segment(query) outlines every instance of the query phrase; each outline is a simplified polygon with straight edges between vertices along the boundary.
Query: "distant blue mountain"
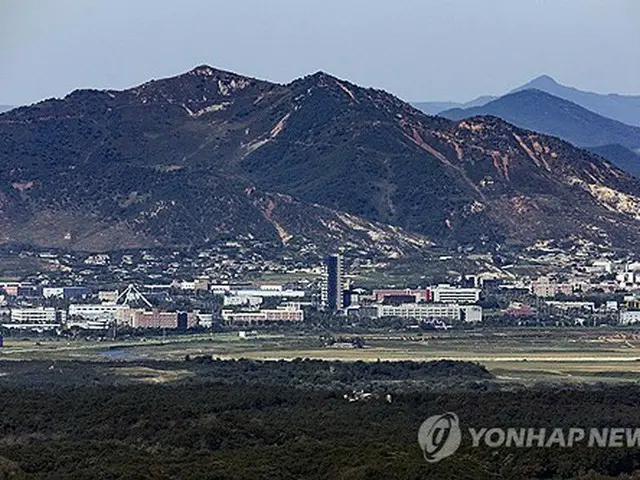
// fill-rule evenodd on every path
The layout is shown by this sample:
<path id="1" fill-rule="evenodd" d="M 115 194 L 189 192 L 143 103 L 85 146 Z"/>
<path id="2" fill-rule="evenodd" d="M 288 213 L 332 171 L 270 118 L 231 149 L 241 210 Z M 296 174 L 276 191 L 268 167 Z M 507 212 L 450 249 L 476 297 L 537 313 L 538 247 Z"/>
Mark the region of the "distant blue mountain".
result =
<path id="1" fill-rule="evenodd" d="M 542 91 L 574 103 L 602 116 L 610 118 L 629 125 L 640 127 L 640 95 L 601 94 L 581 90 L 561 84 L 548 75 L 542 75 L 527 83 L 512 90 L 508 93 L 534 89 Z M 414 102 L 413 105 L 427 114 L 434 115 L 456 108 L 466 109 L 484 105 L 498 98 L 494 96 L 482 96 L 470 102 Z"/>
<path id="2" fill-rule="evenodd" d="M 451 102 L 444 101 L 442 102 L 417 102 L 411 103 L 414 107 L 428 115 L 436 115 L 443 111 L 449 110 L 455 108 L 464 108 L 463 103 Z"/>
<path id="3" fill-rule="evenodd" d="M 438 102 L 418 102 L 412 103 L 413 106 L 429 115 L 436 115 L 443 111 L 455 108 L 471 108 L 483 105 L 497 98 L 494 96 L 484 95 L 468 102 L 452 102 L 448 101 Z"/>
<path id="4" fill-rule="evenodd" d="M 612 119 L 604 117 L 586 109 L 579 105 L 539 90 L 531 89 L 508 94 L 483 106 L 464 109 L 453 109 L 441 112 L 440 116 L 454 120 L 459 120 L 476 116 L 489 115 L 498 117 L 520 127 L 559 137 L 579 147 L 590 147 L 617 144 L 632 150 L 640 148 L 640 127 L 634 127 Z"/>
<path id="5" fill-rule="evenodd" d="M 571 87 L 560 84 L 551 77 L 547 75 L 542 75 L 524 85 L 513 90 L 513 92 L 524 90 L 533 89 L 544 91 L 558 97 L 572 102 L 600 115 L 614 119 L 627 124 L 640 127 L 640 95 L 635 96 L 615 94 L 602 94 L 584 91 Z"/>
<path id="6" fill-rule="evenodd" d="M 6 105 L 0 105 L 0 113 L 4 112 L 5 111 L 11 110 L 11 109 L 15 108 L 14 106 Z"/>
<path id="7" fill-rule="evenodd" d="M 595 113 L 577 104 L 536 89 L 515 91 L 480 107 L 461 109 L 452 109 L 439 113 L 440 116 L 453 120 L 460 120 L 471 117 L 491 115 L 502 119 L 519 127 L 559 137 L 577 146 L 586 148 L 604 157 L 622 169 L 635 175 L 639 174 L 640 157 L 637 153 L 640 149 L 640 127 L 631 126 Z"/>

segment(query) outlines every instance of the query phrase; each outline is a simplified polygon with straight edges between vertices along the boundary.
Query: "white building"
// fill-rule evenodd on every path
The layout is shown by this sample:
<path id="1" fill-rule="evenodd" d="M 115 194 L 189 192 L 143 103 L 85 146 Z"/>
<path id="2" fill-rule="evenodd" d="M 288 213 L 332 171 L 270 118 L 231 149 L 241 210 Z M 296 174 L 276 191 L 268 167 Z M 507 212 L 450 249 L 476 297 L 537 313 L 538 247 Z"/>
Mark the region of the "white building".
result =
<path id="1" fill-rule="evenodd" d="M 226 294 L 226 293 L 231 291 L 231 286 L 229 285 L 223 284 L 219 285 L 217 284 L 213 284 L 209 286 L 209 291 L 214 294 Z"/>
<path id="2" fill-rule="evenodd" d="M 116 303 L 117 300 L 119 296 L 119 294 L 118 290 L 102 290 L 98 292 L 98 298 L 101 302 L 108 303 Z"/>
<path id="3" fill-rule="evenodd" d="M 432 288 L 432 298 L 435 303 L 441 303 L 446 304 L 455 303 L 466 304 L 476 303 L 479 301 L 481 289 L 475 288 L 458 288 L 444 283 Z"/>
<path id="4" fill-rule="evenodd" d="M 640 311 L 632 310 L 627 311 L 621 311 L 619 318 L 619 325 L 628 325 L 640 323 Z"/>
<path id="5" fill-rule="evenodd" d="M 305 292 L 300 290 L 294 290 L 284 289 L 279 286 L 262 286 L 258 288 L 235 290 L 230 290 L 229 292 L 231 296 L 246 297 L 260 297 L 264 298 L 268 297 L 273 298 L 301 298 L 305 296 Z"/>
<path id="6" fill-rule="evenodd" d="M 32 307 L 34 308 L 12 308 L 10 315 L 11 323 L 18 324 L 41 324 L 58 325 L 66 321 L 66 312 L 58 311 L 54 308 Z"/>
<path id="7" fill-rule="evenodd" d="M 196 287 L 196 282 L 194 281 L 173 281 L 171 285 L 174 288 L 184 291 L 195 291 Z"/>
<path id="8" fill-rule="evenodd" d="M 66 328 L 74 328 L 72 327 L 80 328 L 86 330 L 105 330 L 109 328 L 110 324 L 108 320 L 104 319 L 94 320 L 76 319 L 68 318 L 66 324 Z"/>
<path id="9" fill-rule="evenodd" d="M 263 302 L 263 297 L 259 296 L 232 296 L 225 296 L 223 300 L 223 306 L 241 306 L 256 307 L 260 306 Z"/>
<path id="10" fill-rule="evenodd" d="M 565 311 L 578 310 L 584 310 L 592 312 L 596 311 L 595 310 L 595 302 L 566 301 L 546 301 L 545 303 L 550 306 L 559 310 Z"/>
<path id="11" fill-rule="evenodd" d="M 64 287 L 44 287 L 42 290 L 43 297 L 46 298 L 60 298 L 60 299 L 64 297 Z"/>
<path id="12" fill-rule="evenodd" d="M 92 255 L 85 259 L 84 263 L 90 265 L 108 265 L 110 261 L 110 256 L 107 254 L 94 254 L 96 255 Z"/>
<path id="13" fill-rule="evenodd" d="M 196 314 L 198 318 L 198 325 L 204 328 L 209 328 L 213 326 L 213 314 L 208 314 L 197 312 Z"/>
<path id="14" fill-rule="evenodd" d="M 234 312 L 230 310 L 222 310 L 222 317 L 225 322 L 231 324 L 237 323 L 246 324 L 270 322 L 282 321 L 295 322 L 302 322 L 304 319 L 304 311 L 293 306 L 287 306 L 289 307 L 274 309 L 265 309 L 253 312 Z"/>
<path id="15" fill-rule="evenodd" d="M 592 265 L 591 272 L 594 273 L 605 273 L 609 274 L 613 272 L 613 263 L 609 260 L 595 260 Z"/>
<path id="16" fill-rule="evenodd" d="M 452 321 L 477 322 L 482 321 L 482 308 L 476 305 L 446 304 L 431 303 L 425 304 L 408 303 L 399 305 L 377 305 L 377 316 L 381 318 L 386 317 L 412 318 L 418 320 L 423 320 L 444 319 Z"/>
<path id="17" fill-rule="evenodd" d="M 640 271 L 634 270 L 626 270 L 628 271 L 621 272 L 616 275 L 616 281 L 618 282 L 618 286 L 623 289 L 632 289 L 638 287 L 640 284 Z"/>
<path id="18" fill-rule="evenodd" d="M 121 312 L 129 309 L 128 305 L 112 304 L 103 303 L 105 304 L 73 304 L 69 305 L 69 316 L 78 317 L 91 320 L 102 319 L 108 318 L 109 319 L 116 319 Z"/>
<path id="19" fill-rule="evenodd" d="M 475 323 L 482 322 L 483 318 L 483 314 L 482 307 L 475 305 L 461 305 L 460 307 L 462 315 L 462 320 L 468 323 Z"/>
<path id="20" fill-rule="evenodd" d="M 614 312 L 619 310 L 619 306 L 617 301 L 607 301 L 605 305 L 605 310 L 610 312 Z"/>
<path id="21" fill-rule="evenodd" d="M 89 295 L 90 291 L 88 288 L 80 286 L 68 286 L 64 287 L 44 287 L 42 290 L 42 294 L 44 298 L 54 298 L 63 299 L 85 297 Z"/>
<path id="22" fill-rule="evenodd" d="M 531 282 L 531 292 L 534 296 L 546 298 L 554 297 L 560 294 L 571 296 L 574 292 L 574 285 L 565 282 L 559 283 L 547 277 L 541 277 Z"/>

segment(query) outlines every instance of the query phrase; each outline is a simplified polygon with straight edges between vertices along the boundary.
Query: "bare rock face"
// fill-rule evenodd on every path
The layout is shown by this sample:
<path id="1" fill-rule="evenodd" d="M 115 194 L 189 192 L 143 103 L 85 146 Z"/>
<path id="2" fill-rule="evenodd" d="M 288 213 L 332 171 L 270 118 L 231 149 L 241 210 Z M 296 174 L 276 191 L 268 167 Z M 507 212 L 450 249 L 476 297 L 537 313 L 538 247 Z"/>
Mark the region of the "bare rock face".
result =
<path id="1" fill-rule="evenodd" d="M 105 250 L 130 247 L 200 245 L 231 237 L 269 239 L 288 245 L 307 245 L 322 250 L 345 244 L 398 256 L 435 242 L 453 245 L 531 244 L 540 239 L 573 238 L 631 248 L 640 228 L 640 187 L 636 180 L 599 158 L 560 140 L 517 128 L 494 117 L 478 117 L 458 122 L 426 116 L 393 96 L 378 90 L 364 89 L 321 72 L 282 86 L 202 66 L 182 75 L 146 83 L 125 91 L 76 91 L 67 96 L 0 114 L 0 242 L 88 250 Z"/>

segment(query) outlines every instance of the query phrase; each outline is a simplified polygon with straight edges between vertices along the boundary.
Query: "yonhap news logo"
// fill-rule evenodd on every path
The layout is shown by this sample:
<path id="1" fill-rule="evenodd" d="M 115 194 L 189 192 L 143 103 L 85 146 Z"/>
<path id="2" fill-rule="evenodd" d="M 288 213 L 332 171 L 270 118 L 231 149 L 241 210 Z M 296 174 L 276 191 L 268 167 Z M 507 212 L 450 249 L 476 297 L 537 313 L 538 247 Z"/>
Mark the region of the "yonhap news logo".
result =
<path id="1" fill-rule="evenodd" d="M 455 413 L 448 412 L 444 414 L 432 416 L 425 420 L 421 426 L 418 433 L 418 441 L 423 452 L 424 457 L 427 462 L 434 463 L 452 455 L 460 446 L 462 437 L 459 425 L 459 419 Z"/>
<path id="2" fill-rule="evenodd" d="M 610 428 L 584 428 L 580 427 L 562 428 L 534 428 L 510 427 L 506 428 L 494 427 L 473 428 L 469 426 L 464 437 L 470 444 L 471 448 L 486 447 L 493 449 L 504 448 L 567 448 L 579 445 L 585 445 L 591 448 L 640 448 L 640 428 L 622 428 L 618 427 Z M 458 416 L 453 411 L 429 417 L 421 425 L 418 432 L 418 442 L 423 453 L 425 460 L 430 463 L 436 463 L 454 454 L 459 448 L 463 441 L 463 430 L 460 425 Z"/>

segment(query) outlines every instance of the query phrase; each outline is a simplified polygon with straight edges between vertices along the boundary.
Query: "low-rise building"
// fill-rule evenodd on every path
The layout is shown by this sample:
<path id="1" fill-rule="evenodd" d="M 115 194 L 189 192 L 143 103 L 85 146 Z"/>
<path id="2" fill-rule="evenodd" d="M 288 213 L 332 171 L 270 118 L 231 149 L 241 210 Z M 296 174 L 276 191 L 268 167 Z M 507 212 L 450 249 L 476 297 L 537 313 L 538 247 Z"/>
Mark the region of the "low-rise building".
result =
<path id="1" fill-rule="evenodd" d="M 0 282 L 0 287 L 5 293 L 6 294 L 12 296 L 17 296 L 18 292 L 22 285 L 20 282 L 2 282 L 1 284 Z"/>
<path id="2" fill-rule="evenodd" d="M 180 281 L 174 280 L 171 285 L 172 287 L 173 288 L 184 291 L 195 291 L 196 286 L 196 282 L 194 281 Z"/>
<path id="3" fill-rule="evenodd" d="M 609 260 L 604 259 L 602 260 L 595 260 L 592 264 L 587 270 L 591 273 L 611 274 L 613 271 L 613 262 Z"/>
<path id="4" fill-rule="evenodd" d="M 123 305 L 112 303 L 105 303 L 101 304 L 73 304 L 69 305 L 69 316 L 76 318 L 81 318 L 87 320 L 96 320 L 100 319 L 115 320 L 123 320 L 125 316 L 130 309 L 127 305 Z"/>
<path id="5" fill-rule="evenodd" d="M 595 311 L 595 302 L 565 301 L 546 301 L 545 303 L 550 306 L 559 310 L 565 311 L 578 310 L 583 310 L 593 312 Z"/>
<path id="6" fill-rule="evenodd" d="M 507 308 L 503 312 L 504 314 L 515 317 L 522 317 L 533 316 L 538 312 L 534 308 L 529 305 L 518 302 L 511 302 Z"/>
<path id="7" fill-rule="evenodd" d="M 69 287 L 44 287 L 42 290 L 42 294 L 44 298 L 49 298 L 70 299 L 83 298 L 90 295 L 91 291 L 88 287 L 75 286 L 71 286 Z"/>
<path id="8" fill-rule="evenodd" d="M 617 301 L 607 301 L 605 304 L 605 310 L 611 312 L 615 312 L 619 310 L 619 306 Z"/>
<path id="9" fill-rule="evenodd" d="M 78 318 L 68 318 L 66 324 L 66 328 L 78 328 L 86 330 L 106 330 L 111 326 L 109 320 L 89 320 Z"/>
<path id="10" fill-rule="evenodd" d="M 532 282 L 531 287 L 531 293 L 535 296 L 545 298 L 552 298 L 560 294 L 563 294 L 569 296 L 574 294 L 574 286 L 569 283 L 563 283 L 554 281 L 547 277 L 540 277 Z"/>
<path id="11" fill-rule="evenodd" d="M 389 300 L 398 299 L 404 299 L 410 297 L 414 303 L 427 302 L 431 300 L 431 293 L 429 289 L 408 289 L 377 289 L 373 291 L 373 301 L 382 303 Z"/>
<path id="12" fill-rule="evenodd" d="M 198 324 L 200 327 L 209 328 L 213 326 L 213 314 L 209 313 L 203 313 L 197 312 Z"/>
<path id="13" fill-rule="evenodd" d="M 304 319 L 304 311 L 294 306 L 288 306 L 283 308 L 271 309 L 265 309 L 252 312 L 236 312 L 229 310 L 222 310 L 222 319 L 229 324 L 249 324 L 275 322 L 302 322 Z"/>
<path id="14" fill-rule="evenodd" d="M 229 291 L 232 296 L 241 296 L 248 297 L 253 296 L 275 298 L 302 298 L 305 296 L 305 292 L 301 290 L 284 289 L 280 286 L 262 286 L 258 288 L 250 288 L 234 290 Z"/>
<path id="15" fill-rule="evenodd" d="M 33 307 L 28 308 L 12 308 L 10 312 L 10 323 L 15 324 L 23 324 L 36 325 L 40 324 L 59 325 L 66 321 L 66 312 L 57 310 L 55 308 Z"/>
<path id="16" fill-rule="evenodd" d="M 431 297 L 434 303 L 449 304 L 470 304 L 479 302 L 481 290 L 477 288 L 461 288 L 446 284 L 441 284 L 431 288 Z"/>
<path id="17" fill-rule="evenodd" d="M 189 312 L 166 312 L 154 309 L 152 310 L 132 309 L 129 315 L 127 324 L 133 328 L 163 328 L 174 329 L 178 328 L 183 329 L 192 328 L 198 324 L 198 319 L 197 314 Z"/>
<path id="18" fill-rule="evenodd" d="M 0 282 L 0 287 L 4 292 L 6 294 L 12 296 L 16 296 L 37 297 L 42 292 L 40 287 L 29 282 Z"/>
<path id="19" fill-rule="evenodd" d="M 452 303 L 450 304 L 428 303 L 417 304 L 412 303 L 397 305 L 376 305 L 374 310 L 379 318 L 389 317 L 412 318 L 418 320 L 446 319 L 451 321 L 478 322 L 482 321 L 482 307 L 475 305 L 464 305 Z"/>
<path id="20" fill-rule="evenodd" d="M 119 296 L 119 294 L 118 290 L 102 290 L 98 292 L 98 298 L 101 302 L 106 303 L 116 303 L 117 300 Z"/>
<path id="21" fill-rule="evenodd" d="M 223 301 L 223 306 L 236 306 L 259 307 L 263 302 L 263 297 L 257 296 L 226 295 L 225 294 Z"/>
<path id="22" fill-rule="evenodd" d="M 640 323 L 640 310 L 628 310 L 624 311 L 621 311 L 619 317 L 619 325 L 628 325 Z"/>

